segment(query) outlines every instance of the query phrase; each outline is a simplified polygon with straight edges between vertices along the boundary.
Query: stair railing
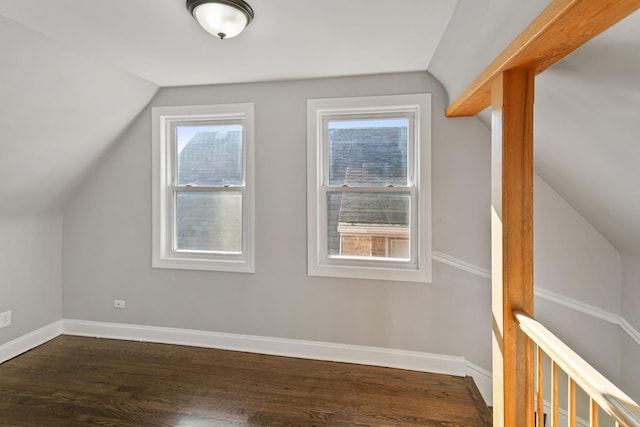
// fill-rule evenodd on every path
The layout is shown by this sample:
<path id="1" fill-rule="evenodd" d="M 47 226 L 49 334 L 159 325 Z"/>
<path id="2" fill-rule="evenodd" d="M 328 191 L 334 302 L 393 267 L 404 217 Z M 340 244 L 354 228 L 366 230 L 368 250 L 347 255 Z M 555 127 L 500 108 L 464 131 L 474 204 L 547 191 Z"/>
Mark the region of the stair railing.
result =
<path id="1" fill-rule="evenodd" d="M 640 407 L 630 398 L 578 355 L 539 322 L 520 311 L 514 311 L 514 316 L 521 330 L 532 340 L 536 347 L 537 367 L 537 414 L 544 414 L 543 353 L 551 359 L 551 382 L 550 386 L 551 394 L 551 427 L 559 427 L 558 384 L 558 368 L 565 372 L 568 378 L 568 397 L 567 410 L 569 427 L 575 427 L 577 422 L 576 413 L 576 386 L 580 387 L 590 398 L 590 427 L 599 427 L 599 407 L 614 420 L 616 427 L 640 427 Z M 539 427 L 543 427 L 544 417 L 538 415 L 537 422 Z"/>

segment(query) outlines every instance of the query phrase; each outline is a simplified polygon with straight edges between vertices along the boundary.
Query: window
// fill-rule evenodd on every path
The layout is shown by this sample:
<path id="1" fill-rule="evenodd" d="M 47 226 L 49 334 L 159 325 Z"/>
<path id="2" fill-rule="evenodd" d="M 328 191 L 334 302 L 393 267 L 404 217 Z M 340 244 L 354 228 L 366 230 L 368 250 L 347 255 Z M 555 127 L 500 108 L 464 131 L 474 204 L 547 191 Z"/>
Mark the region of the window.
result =
<path id="1" fill-rule="evenodd" d="M 253 132 L 253 104 L 219 105 L 167 107 L 153 107 L 153 267 L 221 271 L 254 272 Z"/>
<path id="2" fill-rule="evenodd" d="M 308 252 L 308 275 L 424 282 L 431 281 L 430 208 L 430 94 L 308 100 Z"/>

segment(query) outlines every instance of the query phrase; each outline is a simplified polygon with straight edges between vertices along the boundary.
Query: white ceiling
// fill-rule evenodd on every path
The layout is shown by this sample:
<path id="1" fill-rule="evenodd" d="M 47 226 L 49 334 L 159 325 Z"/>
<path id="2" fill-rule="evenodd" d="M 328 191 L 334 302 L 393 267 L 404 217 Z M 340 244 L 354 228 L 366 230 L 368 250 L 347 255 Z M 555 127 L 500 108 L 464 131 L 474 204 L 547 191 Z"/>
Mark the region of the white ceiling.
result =
<path id="1" fill-rule="evenodd" d="M 155 94 L 159 87 L 428 70 L 441 81 L 454 99 L 552 0 L 273 0 L 250 0 L 257 17 L 239 37 L 221 41 L 203 32 L 188 13 L 182 0 L 0 0 L 0 149 L 0 214 L 59 208 L 84 175 Z M 637 13 L 541 75 L 536 82 L 536 171 L 622 252 L 640 252 L 640 145 L 636 142 L 640 129 L 640 17 Z"/>
<path id="2" fill-rule="evenodd" d="M 121 69 L 160 86 L 172 86 L 289 79 L 425 70 L 451 17 L 457 0 L 310 0 L 255 0 L 250 2 L 256 17 L 245 31 L 235 38 L 222 41 L 211 36 L 200 28 L 187 10 L 183 0 L 0 0 L 0 14 L 41 33 L 55 43 L 99 63 Z"/>

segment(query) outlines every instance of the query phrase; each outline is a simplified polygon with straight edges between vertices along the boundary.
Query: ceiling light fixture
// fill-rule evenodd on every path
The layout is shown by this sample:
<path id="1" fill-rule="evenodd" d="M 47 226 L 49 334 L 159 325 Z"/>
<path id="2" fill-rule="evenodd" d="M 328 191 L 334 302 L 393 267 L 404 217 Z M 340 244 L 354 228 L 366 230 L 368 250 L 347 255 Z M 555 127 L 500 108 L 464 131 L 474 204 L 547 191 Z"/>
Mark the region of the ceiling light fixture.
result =
<path id="1" fill-rule="evenodd" d="M 249 4 L 242 0 L 186 0 L 186 6 L 189 11 L 202 27 L 205 30 L 211 34 L 222 39 L 233 37 L 237 35 L 250 23 L 254 16 L 254 12 Z"/>

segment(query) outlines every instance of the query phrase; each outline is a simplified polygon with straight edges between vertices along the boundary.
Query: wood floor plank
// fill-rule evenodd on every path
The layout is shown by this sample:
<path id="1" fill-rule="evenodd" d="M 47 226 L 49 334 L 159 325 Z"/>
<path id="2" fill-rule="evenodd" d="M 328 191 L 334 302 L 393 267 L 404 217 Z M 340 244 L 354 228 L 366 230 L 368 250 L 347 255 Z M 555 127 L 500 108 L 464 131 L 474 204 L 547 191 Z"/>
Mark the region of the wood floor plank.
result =
<path id="1" fill-rule="evenodd" d="M 213 426 L 408 426 L 486 427 L 491 425 L 490 416 L 472 380 L 467 378 L 342 363 L 327 362 L 181 346 L 66 336 L 61 336 L 0 366 L 0 425 L 21 427 L 48 426 L 155 426 L 188 427 Z"/>

